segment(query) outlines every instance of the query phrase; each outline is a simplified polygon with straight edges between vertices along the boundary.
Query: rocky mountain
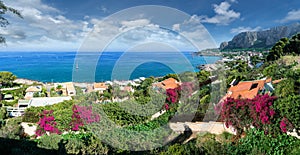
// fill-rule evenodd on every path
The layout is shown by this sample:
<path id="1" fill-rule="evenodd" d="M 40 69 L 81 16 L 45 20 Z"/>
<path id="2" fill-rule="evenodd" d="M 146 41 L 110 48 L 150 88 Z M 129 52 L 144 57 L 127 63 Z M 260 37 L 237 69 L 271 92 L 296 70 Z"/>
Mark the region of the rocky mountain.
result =
<path id="1" fill-rule="evenodd" d="M 240 33 L 235 36 L 234 37 L 231 41 L 221 43 L 220 48 L 220 50 L 238 49 L 245 48 L 269 48 L 273 46 L 278 40 L 284 37 L 288 37 L 288 38 L 300 32 L 300 23 L 296 23 L 291 25 L 285 26 L 280 26 L 276 27 L 266 30 L 261 31 L 245 32 Z"/>

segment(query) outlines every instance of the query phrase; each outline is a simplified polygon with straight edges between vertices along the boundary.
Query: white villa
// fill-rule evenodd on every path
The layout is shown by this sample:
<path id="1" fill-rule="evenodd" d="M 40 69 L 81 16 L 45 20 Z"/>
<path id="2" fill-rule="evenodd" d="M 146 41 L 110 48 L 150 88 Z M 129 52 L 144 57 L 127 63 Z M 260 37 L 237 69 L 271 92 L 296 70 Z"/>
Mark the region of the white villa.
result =
<path id="1" fill-rule="evenodd" d="M 33 98 L 34 93 L 41 93 L 42 89 L 42 86 L 31 86 L 26 89 L 25 99 L 29 100 L 29 99 Z"/>
<path id="2" fill-rule="evenodd" d="M 18 105 L 17 107 L 7 107 L 7 111 L 9 114 L 9 116 L 15 117 L 23 115 L 26 108 L 31 107 L 37 107 L 51 105 L 59 103 L 67 100 L 71 100 L 72 98 L 68 96 L 69 97 L 46 97 L 32 98 L 29 100 L 19 100 Z"/>
<path id="3" fill-rule="evenodd" d="M 54 83 L 54 87 L 57 88 L 59 85 L 62 86 L 62 91 L 64 96 L 75 96 L 76 94 L 76 92 L 73 82 L 68 82 L 64 83 Z"/>

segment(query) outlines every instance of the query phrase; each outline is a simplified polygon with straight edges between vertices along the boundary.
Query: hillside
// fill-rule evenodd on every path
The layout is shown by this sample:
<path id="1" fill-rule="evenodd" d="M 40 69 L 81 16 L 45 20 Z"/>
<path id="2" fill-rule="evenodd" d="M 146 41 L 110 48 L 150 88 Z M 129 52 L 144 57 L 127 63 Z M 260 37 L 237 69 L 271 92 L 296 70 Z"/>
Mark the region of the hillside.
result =
<path id="1" fill-rule="evenodd" d="M 230 41 L 221 43 L 220 48 L 220 50 L 244 49 L 247 48 L 269 48 L 273 46 L 277 41 L 284 37 L 288 37 L 288 38 L 300 32 L 300 23 L 294 23 L 294 24 L 286 26 L 280 26 L 271 28 L 267 30 L 260 31 L 244 32 L 240 33 L 233 37 L 234 38 Z"/>

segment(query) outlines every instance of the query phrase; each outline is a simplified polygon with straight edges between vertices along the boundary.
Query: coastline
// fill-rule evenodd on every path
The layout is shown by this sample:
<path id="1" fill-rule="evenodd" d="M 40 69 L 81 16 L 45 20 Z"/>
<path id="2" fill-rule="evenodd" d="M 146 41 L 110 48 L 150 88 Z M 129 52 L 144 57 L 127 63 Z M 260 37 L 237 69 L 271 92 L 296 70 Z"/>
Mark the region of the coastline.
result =
<path id="1" fill-rule="evenodd" d="M 46 83 L 59 82 L 63 82 L 72 81 L 72 77 L 76 52 L 23 52 L 25 53 L 19 52 L 16 53 L 12 52 L 1 52 L 0 55 L 3 59 L 0 63 L 0 71 L 7 71 L 11 72 L 15 75 L 21 79 L 26 79 Z M 112 71 L 115 65 L 119 59 L 122 59 L 122 52 L 105 52 L 98 61 L 96 68 L 95 74 L 95 78 L 80 80 L 78 82 L 86 82 L 88 83 L 96 81 L 97 82 L 103 81 L 114 80 L 111 76 Z M 131 80 L 141 77 L 159 76 L 163 76 L 169 73 L 174 73 L 167 65 L 157 62 L 147 61 L 146 62 L 136 67 L 134 71 L 129 78 Z M 186 58 L 191 64 L 194 68 L 195 71 L 199 71 L 196 67 L 202 64 L 209 64 L 214 62 L 220 59 L 220 57 L 210 56 L 196 56 L 189 52 L 182 52 Z M 161 55 L 154 55 L 152 59 L 166 59 L 170 63 L 178 63 L 178 59 L 176 56 L 168 54 L 166 52 Z M 124 65 L 132 66 L 132 59 L 123 58 Z M 147 58 L 152 55 L 147 52 L 143 54 L 140 52 L 136 54 L 142 54 L 143 58 Z M 79 70 L 83 69 L 90 64 L 83 65 L 79 64 Z M 86 58 L 90 58 L 92 53 L 87 53 L 82 57 Z M 178 66 L 178 70 L 184 71 L 185 70 L 184 66 Z M 124 72 L 131 71 L 129 68 L 128 70 L 124 70 Z M 122 80 L 122 76 L 121 78 L 116 80 Z M 74 81 L 77 82 L 76 78 Z"/>
<path id="2" fill-rule="evenodd" d="M 44 84 L 44 83 L 40 81 L 34 80 L 23 78 L 18 78 L 12 82 L 19 84 L 24 84 L 31 85 L 36 83 L 37 84 Z"/>

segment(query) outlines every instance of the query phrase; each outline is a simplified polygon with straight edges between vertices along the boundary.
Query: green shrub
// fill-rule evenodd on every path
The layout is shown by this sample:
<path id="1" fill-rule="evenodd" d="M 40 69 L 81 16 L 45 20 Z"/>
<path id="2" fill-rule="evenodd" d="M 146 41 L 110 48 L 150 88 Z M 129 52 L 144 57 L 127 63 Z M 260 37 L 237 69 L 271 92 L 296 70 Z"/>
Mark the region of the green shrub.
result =
<path id="1" fill-rule="evenodd" d="M 299 143 L 300 145 L 300 140 L 294 137 L 284 134 L 276 135 L 278 136 L 266 135 L 265 136 L 264 131 L 253 129 L 252 129 L 247 132 L 247 134 L 245 138 L 241 138 L 236 144 L 232 144 L 228 143 L 226 147 L 228 151 L 227 153 L 230 154 L 237 154 L 235 155 L 244 154 L 265 154 L 269 155 L 280 154 L 296 154 L 300 152 Z"/>
<path id="2" fill-rule="evenodd" d="M 39 117 L 38 113 L 31 111 L 26 111 L 22 118 L 22 121 L 25 122 L 37 123 L 39 121 Z"/>
<path id="3" fill-rule="evenodd" d="M 24 122 L 35 123 L 37 123 L 39 120 L 39 113 L 41 113 L 45 110 L 53 110 L 53 115 L 55 118 L 55 120 L 57 123 L 56 127 L 60 130 L 62 131 L 66 129 L 70 129 L 70 123 L 72 119 L 72 108 L 74 104 L 75 101 L 74 100 L 70 100 L 68 101 L 64 101 L 60 103 L 43 107 L 33 107 L 27 108 L 24 115 L 22 119 Z"/>
<path id="4" fill-rule="evenodd" d="M 169 146 L 167 150 L 164 152 L 159 153 L 162 155 L 188 155 L 186 152 L 185 148 L 183 148 L 185 147 L 179 144 L 175 144 L 170 146 Z"/>
<path id="5" fill-rule="evenodd" d="M 4 138 L 13 139 L 20 139 L 20 138 L 23 133 L 22 126 L 21 128 L 20 122 L 21 124 L 21 119 L 20 117 L 16 117 L 16 118 L 7 119 L 5 125 L 6 126 L 3 126 L 0 130 L 0 137 Z"/>
<path id="6" fill-rule="evenodd" d="M 216 135 L 209 133 L 200 133 L 197 138 L 196 141 L 196 147 L 200 149 L 202 153 L 213 155 L 225 154 L 224 146 L 220 142 L 216 141 Z"/>
<path id="7" fill-rule="evenodd" d="M 57 150 L 59 149 L 59 144 L 62 139 L 62 137 L 60 135 L 56 134 L 52 134 L 48 135 L 41 136 L 41 137 L 42 138 L 38 139 L 38 147 L 46 149 Z"/>
<path id="8" fill-rule="evenodd" d="M 60 152 L 64 152 L 68 154 L 107 154 L 109 150 L 108 151 L 108 147 L 102 144 L 100 140 L 93 135 L 89 133 L 81 133 L 77 134 L 73 133 L 69 133 L 61 136 L 64 138 L 63 142 L 64 150 L 62 149 L 61 148 Z"/>
<path id="9" fill-rule="evenodd" d="M 3 120 L 7 118 L 7 114 L 6 107 L 1 107 L 0 110 L 0 120 Z"/>
<path id="10" fill-rule="evenodd" d="M 81 152 L 84 147 L 84 144 L 82 140 L 81 139 L 71 138 L 72 139 L 68 139 L 67 143 L 65 145 L 65 150 L 67 154 L 79 154 L 83 152 Z"/>

